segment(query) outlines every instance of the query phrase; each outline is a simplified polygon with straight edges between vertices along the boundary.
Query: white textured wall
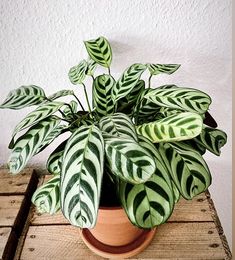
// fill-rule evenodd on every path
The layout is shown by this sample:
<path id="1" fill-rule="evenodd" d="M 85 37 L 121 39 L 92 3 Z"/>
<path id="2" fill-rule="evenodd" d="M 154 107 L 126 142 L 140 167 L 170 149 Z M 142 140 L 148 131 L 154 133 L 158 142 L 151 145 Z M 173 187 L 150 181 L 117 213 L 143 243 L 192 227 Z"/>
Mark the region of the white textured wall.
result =
<path id="1" fill-rule="evenodd" d="M 180 86 L 198 88 L 210 94 L 213 100 L 211 107 L 211 112 L 217 120 L 220 127 L 228 133 L 228 143 L 222 152 L 221 158 L 210 154 L 206 156 L 213 175 L 213 182 L 211 189 L 216 206 L 228 239 L 231 245 L 231 84 L 231 0 L 144 0 L 140 1 L 126 0 L 111 1 L 105 0 L 79 0 L 66 1 L 58 0 L 0 0 L 0 88 L 1 94 L 0 98 L 2 101 L 9 91 L 21 85 L 35 84 L 44 88 L 48 94 L 64 88 L 74 88 L 69 82 L 67 75 L 68 69 L 86 56 L 82 41 L 103 35 L 109 39 L 112 45 L 114 54 L 112 71 L 116 77 L 130 64 L 136 62 L 181 63 L 182 67 L 178 72 L 171 76 L 159 76 L 154 78 L 153 82 L 155 86 L 165 83 L 174 83 Z M 0 163 L 5 163 L 9 154 L 7 147 L 13 127 L 28 110 L 16 111 L 5 110 L 0 112 L 1 121 L 0 132 Z M 44 164 L 47 154 L 52 148 L 39 155 L 31 162 L 40 167 Z M 81 97 L 82 91 L 77 87 L 76 91 Z"/>

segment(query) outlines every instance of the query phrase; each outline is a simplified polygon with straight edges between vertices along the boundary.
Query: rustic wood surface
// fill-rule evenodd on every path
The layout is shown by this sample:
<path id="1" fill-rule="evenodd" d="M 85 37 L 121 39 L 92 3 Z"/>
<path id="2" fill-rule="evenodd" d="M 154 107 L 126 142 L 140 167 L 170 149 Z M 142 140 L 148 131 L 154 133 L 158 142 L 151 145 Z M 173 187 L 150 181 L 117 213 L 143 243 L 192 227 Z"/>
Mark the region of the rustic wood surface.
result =
<path id="1" fill-rule="evenodd" d="M 27 217 L 30 205 L 30 198 L 33 191 L 36 187 L 37 178 L 35 173 L 33 173 L 33 169 L 27 169 L 23 171 L 18 175 L 14 176 L 10 175 L 8 170 L 4 169 L 0 169 L 0 259 L 11 259 L 14 255 L 15 251 L 17 247 L 18 239 L 20 236 L 24 226 L 25 221 Z"/>
<path id="2" fill-rule="evenodd" d="M 207 191 L 191 201 L 181 200 L 176 206 L 174 212 L 168 222 L 158 227 L 155 238 L 150 245 L 145 251 L 130 259 L 199 259 L 203 260 L 216 259 L 232 259 L 230 251 L 212 201 Z M 24 211 L 25 218 L 24 229 L 16 236 L 19 241 L 14 260 L 55 260 L 77 260 L 90 259 L 88 260 L 105 259 L 92 253 L 81 240 L 78 228 L 71 226 L 66 220 L 61 213 L 51 216 L 46 214 L 42 215 L 38 214 L 32 205 L 30 209 Z M 2 196 L 0 196 L 0 252 L 4 252 L 9 254 L 13 242 L 15 242 L 15 230 L 14 226 L 17 222 L 17 215 L 15 221 L 10 217 L 17 214 L 17 206 L 21 206 L 27 195 L 28 187 L 24 184 L 14 187 L 17 197 L 9 188 L 0 189 Z M 39 182 L 40 184 L 52 177 L 50 176 L 40 178 Z M 19 179 L 13 183 L 24 183 L 25 181 Z M 5 184 L 9 186 L 9 181 L 4 176 Z M 25 192 L 20 191 L 19 187 L 24 188 Z M 9 193 L 11 197 L 5 196 Z M 29 171 L 26 175 L 30 174 Z"/>

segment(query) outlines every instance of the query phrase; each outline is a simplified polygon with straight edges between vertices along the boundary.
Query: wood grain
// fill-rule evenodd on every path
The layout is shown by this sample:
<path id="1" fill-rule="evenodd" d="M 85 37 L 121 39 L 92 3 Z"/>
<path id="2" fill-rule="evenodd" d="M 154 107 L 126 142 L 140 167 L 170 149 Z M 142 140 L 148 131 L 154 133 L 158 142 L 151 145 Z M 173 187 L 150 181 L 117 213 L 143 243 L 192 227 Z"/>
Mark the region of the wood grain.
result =
<path id="1" fill-rule="evenodd" d="M 0 226 L 13 226 L 14 223 L 21 206 L 24 196 L 20 195 L 16 196 L 0 196 Z"/>
<path id="2" fill-rule="evenodd" d="M 2 259 L 4 250 L 6 245 L 11 232 L 11 228 L 9 227 L 1 227 L 0 230 L 0 259 Z"/>
<path id="3" fill-rule="evenodd" d="M 0 180 L 1 178 L 0 187 L 0 195 L 4 195 L 15 194 L 13 195 L 20 194 L 25 194 L 29 183 L 30 183 L 31 176 L 33 172 L 33 169 L 29 168 L 27 168 L 17 175 L 11 175 L 7 169 L 1 169 L 0 172 Z"/>
<path id="4" fill-rule="evenodd" d="M 199 259 L 203 260 L 216 259 L 225 259 L 225 254 L 218 234 L 214 223 L 202 223 L 168 223 L 164 224 L 158 228 L 156 235 L 150 246 L 144 252 L 131 259 Z M 66 259 L 104 259 L 93 254 L 83 243 L 80 238 L 78 229 L 69 225 L 61 225 L 59 226 L 31 226 L 29 229 L 21 256 L 21 260 L 36 259 L 55 259 L 59 260 Z"/>

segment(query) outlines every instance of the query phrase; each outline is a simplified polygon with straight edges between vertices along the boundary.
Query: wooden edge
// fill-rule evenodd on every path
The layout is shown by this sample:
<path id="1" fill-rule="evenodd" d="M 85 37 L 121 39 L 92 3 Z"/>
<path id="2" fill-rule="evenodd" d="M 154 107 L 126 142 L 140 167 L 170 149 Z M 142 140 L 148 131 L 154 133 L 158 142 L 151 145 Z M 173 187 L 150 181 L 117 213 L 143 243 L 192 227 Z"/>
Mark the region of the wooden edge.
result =
<path id="1" fill-rule="evenodd" d="M 13 259 L 16 249 L 18 241 L 18 238 L 14 230 L 11 230 L 10 234 L 5 247 L 4 252 L 3 250 L 2 260 L 6 260 Z"/>
<path id="2" fill-rule="evenodd" d="M 39 175 L 37 171 L 35 171 L 37 181 L 35 189 L 32 189 L 32 193 L 30 197 L 29 195 L 29 208 L 28 213 L 24 222 L 24 223 L 21 234 L 20 235 L 18 238 L 18 243 L 14 254 L 14 258 L 11 259 L 18 260 L 19 260 L 21 256 L 21 252 L 22 252 L 25 239 L 27 235 L 28 230 L 34 213 L 35 208 L 34 207 L 31 203 L 31 198 L 33 194 L 33 193 L 36 189 L 38 187 L 42 184 L 44 179 L 44 175 Z"/>
<path id="3" fill-rule="evenodd" d="M 209 191 L 208 189 L 205 193 L 206 196 L 208 201 L 209 206 L 211 211 L 212 219 L 213 219 L 217 230 L 221 240 L 226 256 L 226 260 L 231 260 L 232 258 L 232 254 L 229 247 L 227 240 L 225 235 L 220 221 L 213 201 L 211 198 L 211 196 Z"/>

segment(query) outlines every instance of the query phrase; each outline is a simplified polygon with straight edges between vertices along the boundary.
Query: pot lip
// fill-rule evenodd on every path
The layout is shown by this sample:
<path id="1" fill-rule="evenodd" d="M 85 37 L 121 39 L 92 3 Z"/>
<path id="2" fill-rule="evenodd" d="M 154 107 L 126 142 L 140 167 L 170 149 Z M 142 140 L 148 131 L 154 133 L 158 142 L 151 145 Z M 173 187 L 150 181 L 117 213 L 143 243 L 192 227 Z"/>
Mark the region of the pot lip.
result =
<path id="1" fill-rule="evenodd" d="M 104 211 L 113 210 L 122 210 L 124 209 L 120 206 L 116 206 L 108 207 L 102 206 L 98 208 L 100 209 L 98 210 L 106 210 Z"/>

